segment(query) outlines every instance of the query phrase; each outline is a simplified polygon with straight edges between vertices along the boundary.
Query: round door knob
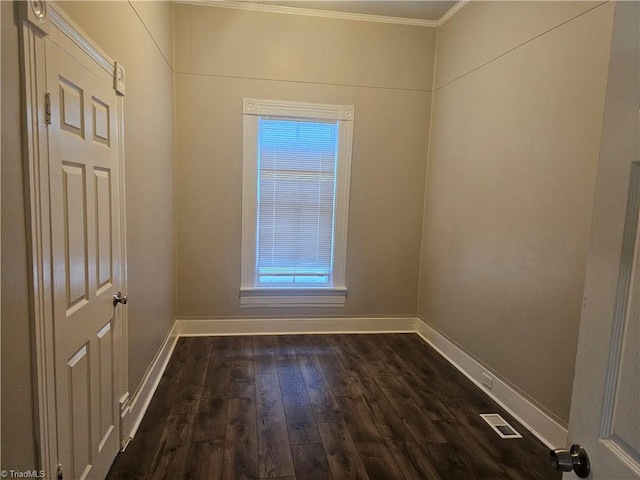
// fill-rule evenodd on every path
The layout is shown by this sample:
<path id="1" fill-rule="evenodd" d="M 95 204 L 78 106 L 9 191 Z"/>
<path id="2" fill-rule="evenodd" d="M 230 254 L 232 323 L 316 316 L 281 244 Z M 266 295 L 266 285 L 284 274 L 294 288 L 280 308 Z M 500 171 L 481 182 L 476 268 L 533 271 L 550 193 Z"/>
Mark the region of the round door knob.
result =
<path id="1" fill-rule="evenodd" d="M 123 294 L 119 291 L 118 290 L 117 294 L 113 295 L 113 304 L 115 307 L 119 303 L 123 304 L 124 305 L 128 303 L 128 299 L 126 295 L 121 295 Z"/>
<path id="2" fill-rule="evenodd" d="M 589 477 L 590 469 L 590 462 L 585 449 L 580 444 L 573 444 L 569 450 L 563 449 L 550 450 L 550 459 L 552 468 L 565 472 L 574 471 L 578 477 L 583 478 Z"/>

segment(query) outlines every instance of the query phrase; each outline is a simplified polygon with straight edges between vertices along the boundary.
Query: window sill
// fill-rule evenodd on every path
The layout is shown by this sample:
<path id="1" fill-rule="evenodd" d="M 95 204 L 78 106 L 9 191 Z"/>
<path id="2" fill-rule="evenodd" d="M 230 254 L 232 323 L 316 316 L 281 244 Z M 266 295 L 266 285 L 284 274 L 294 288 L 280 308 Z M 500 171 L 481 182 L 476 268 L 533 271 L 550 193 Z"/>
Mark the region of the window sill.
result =
<path id="1" fill-rule="evenodd" d="M 299 307 L 344 307 L 346 302 L 346 288 L 299 288 L 295 289 L 287 288 L 253 288 L 249 289 L 241 289 L 240 294 L 240 308 Z"/>

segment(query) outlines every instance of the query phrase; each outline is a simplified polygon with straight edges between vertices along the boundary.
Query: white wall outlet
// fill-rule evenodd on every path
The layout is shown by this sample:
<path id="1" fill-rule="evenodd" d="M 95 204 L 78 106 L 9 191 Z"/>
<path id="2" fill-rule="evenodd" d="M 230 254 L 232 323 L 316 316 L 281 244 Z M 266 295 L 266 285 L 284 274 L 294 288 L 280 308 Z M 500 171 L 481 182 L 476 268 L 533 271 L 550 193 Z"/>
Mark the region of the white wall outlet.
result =
<path id="1" fill-rule="evenodd" d="M 487 372 L 483 372 L 482 375 L 482 384 L 488 388 L 488 389 L 492 389 L 493 381 L 493 377 L 489 374 Z"/>

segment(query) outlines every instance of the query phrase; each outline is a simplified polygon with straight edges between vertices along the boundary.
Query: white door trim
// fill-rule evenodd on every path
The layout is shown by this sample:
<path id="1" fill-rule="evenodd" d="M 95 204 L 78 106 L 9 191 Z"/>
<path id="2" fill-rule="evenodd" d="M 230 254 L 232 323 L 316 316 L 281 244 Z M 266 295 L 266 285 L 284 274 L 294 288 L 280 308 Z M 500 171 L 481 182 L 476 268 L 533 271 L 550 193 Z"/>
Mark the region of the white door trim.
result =
<path id="1" fill-rule="evenodd" d="M 54 3 L 30 0 L 18 3 L 20 10 L 21 75 L 23 86 L 23 136 L 27 213 L 26 223 L 30 263 L 30 313 L 34 323 L 33 353 L 34 365 L 33 387 L 37 397 L 37 452 L 40 468 L 46 470 L 52 477 L 57 467 L 57 451 L 53 323 L 54 317 L 52 294 L 52 269 L 48 161 L 48 135 L 45 100 L 46 86 L 46 75 L 45 38 L 50 37 L 66 42 L 71 41 L 100 66 L 113 81 L 114 87 L 118 93 L 118 127 L 123 130 L 123 116 L 124 69 L 91 41 L 88 36 Z M 114 332 L 122 349 L 117 353 L 121 358 L 122 368 L 121 405 L 128 402 L 127 314 L 125 309 L 119 309 L 119 319 Z M 124 160 L 123 131 L 119 134 L 121 140 L 118 152 L 121 178 L 120 190 L 122 197 L 120 204 L 122 228 L 122 288 L 126 293 L 127 283 L 127 271 L 124 188 Z"/>

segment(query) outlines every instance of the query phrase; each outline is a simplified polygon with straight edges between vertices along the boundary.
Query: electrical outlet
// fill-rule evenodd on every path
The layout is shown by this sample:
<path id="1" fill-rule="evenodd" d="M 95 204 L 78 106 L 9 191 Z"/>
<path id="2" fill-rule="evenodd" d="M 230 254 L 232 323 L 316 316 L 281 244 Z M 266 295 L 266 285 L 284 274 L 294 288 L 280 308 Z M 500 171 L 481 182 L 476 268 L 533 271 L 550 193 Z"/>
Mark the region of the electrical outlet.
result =
<path id="1" fill-rule="evenodd" d="M 492 389 L 493 379 L 493 377 L 489 374 L 487 372 L 483 372 L 482 375 L 482 384 L 488 388 L 488 389 Z"/>

